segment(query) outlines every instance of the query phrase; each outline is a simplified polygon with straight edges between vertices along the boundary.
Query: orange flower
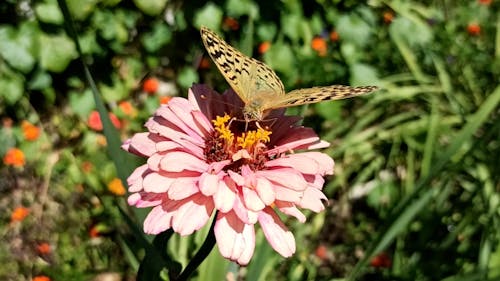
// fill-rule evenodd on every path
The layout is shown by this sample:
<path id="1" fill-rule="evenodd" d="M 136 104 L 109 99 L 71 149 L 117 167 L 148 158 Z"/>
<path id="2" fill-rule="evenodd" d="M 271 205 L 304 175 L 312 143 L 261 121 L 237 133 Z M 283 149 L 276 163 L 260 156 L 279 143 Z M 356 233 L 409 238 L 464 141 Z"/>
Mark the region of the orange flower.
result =
<path id="1" fill-rule="evenodd" d="M 120 179 L 116 178 L 109 182 L 108 185 L 108 190 L 112 193 L 116 195 L 121 196 L 125 194 L 126 192 L 126 191 Z"/>
<path id="2" fill-rule="evenodd" d="M 394 13 L 390 11 L 387 11 L 383 13 L 383 19 L 384 23 L 389 24 L 393 21 L 394 17 Z"/>
<path id="3" fill-rule="evenodd" d="M 33 141 L 37 139 L 39 137 L 40 133 L 40 128 L 39 128 L 36 126 L 27 121 L 23 121 L 21 125 L 21 126 L 23 133 L 25 139 L 29 141 Z"/>
<path id="4" fill-rule="evenodd" d="M 92 238 L 96 238 L 100 236 L 101 234 L 99 228 L 97 224 L 96 224 L 92 226 L 89 231 L 89 236 Z"/>
<path id="5" fill-rule="evenodd" d="M 325 39 L 321 37 L 315 37 L 311 42 L 311 48 L 317 52 L 319 56 L 326 56 L 327 52 L 327 44 Z"/>
<path id="6" fill-rule="evenodd" d="M 225 17 L 223 22 L 223 26 L 232 30 L 238 30 L 239 28 L 239 24 L 237 20 L 231 17 Z"/>
<path id="7" fill-rule="evenodd" d="M 489 6 L 492 2 L 492 0 L 478 0 L 479 4 L 486 5 L 484 6 Z"/>
<path id="8" fill-rule="evenodd" d="M 392 262 L 391 261 L 390 257 L 385 253 L 381 253 L 371 259 L 370 264 L 373 267 L 380 267 L 387 268 L 391 267 Z"/>
<path id="9" fill-rule="evenodd" d="M 11 222 L 20 222 L 24 220 L 28 215 L 30 213 L 30 209 L 21 206 L 14 209 L 11 215 Z"/>
<path id="10" fill-rule="evenodd" d="M 98 112 L 94 110 L 90 114 L 87 122 L 89 127 L 94 130 L 97 131 L 101 131 L 103 130 L 103 126 Z M 121 123 L 119 119 L 113 113 L 109 113 L 109 119 L 110 117 L 112 124 L 118 129 L 122 128 L 121 127 Z"/>
<path id="11" fill-rule="evenodd" d="M 339 36 L 338 32 L 334 31 L 330 32 L 329 36 L 331 41 L 333 42 L 337 42 L 339 40 Z"/>
<path id="12" fill-rule="evenodd" d="M 144 91 L 149 94 L 153 94 L 158 90 L 159 86 L 159 82 L 156 78 L 152 77 L 154 78 L 148 78 L 144 81 L 143 86 L 143 91 Z"/>
<path id="13" fill-rule="evenodd" d="M 33 277 L 32 281 L 50 281 L 52 280 L 48 277 L 43 275 L 41 275 Z"/>
<path id="14" fill-rule="evenodd" d="M 45 255 L 50 254 L 51 250 L 51 248 L 50 244 L 46 242 L 43 242 L 36 245 L 36 249 L 37 253 L 41 255 Z"/>
<path id="15" fill-rule="evenodd" d="M 271 45 L 272 44 L 268 41 L 265 41 L 261 43 L 260 44 L 258 48 L 258 51 L 260 54 L 264 54 L 265 53 L 270 49 Z"/>
<path id="16" fill-rule="evenodd" d="M 125 115 L 132 117 L 134 117 L 137 115 L 137 111 L 132 104 L 128 101 L 121 101 L 118 106 L 122 111 Z"/>
<path id="17" fill-rule="evenodd" d="M 20 149 L 16 148 L 10 148 L 5 155 L 3 159 L 3 161 L 5 165 L 9 165 L 17 167 L 21 167 L 25 165 L 25 158 L 24 154 Z"/>
<path id="18" fill-rule="evenodd" d="M 472 36 L 477 36 L 479 35 L 481 31 L 481 27 L 476 23 L 470 23 L 467 27 L 467 32 Z"/>
<path id="19" fill-rule="evenodd" d="M 159 97 L 160 104 L 166 104 L 173 98 L 170 96 L 163 96 Z"/>
<path id="20" fill-rule="evenodd" d="M 327 247 L 323 245 L 319 245 L 316 249 L 315 251 L 315 255 L 320 259 L 322 260 L 326 260 L 328 257 L 328 251 Z"/>

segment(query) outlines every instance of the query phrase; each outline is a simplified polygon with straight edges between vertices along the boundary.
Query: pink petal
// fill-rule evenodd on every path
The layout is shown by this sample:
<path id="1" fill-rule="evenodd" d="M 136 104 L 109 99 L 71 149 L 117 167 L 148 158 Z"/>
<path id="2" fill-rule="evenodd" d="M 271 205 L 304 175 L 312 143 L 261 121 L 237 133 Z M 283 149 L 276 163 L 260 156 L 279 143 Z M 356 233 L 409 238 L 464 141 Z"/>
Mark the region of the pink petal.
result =
<path id="1" fill-rule="evenodd" d="M 204 142 L 202 142 L 198 139 L 193 138 L 187 134 L 182 132 L 178 129 L 163 124 L 160 122 L 165 122 L 163 118 L 156 116 L 157 117 L 150 118 L 145 124 L 146 127 L 150 132 L 158 134 L 163 137 L 169 139 L 178 143 L 182 145 L 187 141 L 195 145 L 200 146 L 204 144 Z"/>
<path id="2" fill-rule="evenodd" d="M 280 211 L 287 215 L 289 215 L 293 216 L 298 219 L 301 223 L 303 223 L 307 220 L 306 219 L 305 215 L 301 212 L 300 212 L 298 208 L 296 208 L 294 203 L 285 202 L 281 201 L 276 201 L 276 207 L 278 207 Z"/>
<path id="3" fill-rule="evenodd" d="M 308 174 L 319 174 L 323 175 L 328 174 L 333 174 L 333 169 L 334 163 L 332 158 L 327 155 L 323 153 L 317 152 L 305 152 L 303 153 L 292 154 L 269 161 L 264 164 L 268 167 L 273 167 L 277 166 L 286 167 L 291 167 L 303 173 Z"/>
<path id="4" fill-rule="evenodd" d="M 257 221 L 258 217 L 258 213 L 250 210 L 246 207 L 242 201 L 241 195 L 235 197 L 235 199 L 233 209 L 240 220 L 247 224 L 255 224 Z"/>
<path id="5" fill-rule="evenodd" d="M 266 206 L 255 191 L 249 188 L 242 188 L 243 193 L 243 197 L 245 205 L 249 210 L 254 211 L 256 212 L 261 210 Z"/>
<path id="6" fill-rule="evenodd" d="M 234 183 L 227 177 L 223 180 L 218 182 L 218 187 L 217 191 L 213 197 L 215 208 L 224 213 L 225 213 L 232 209 L 236 198 Z"/>
<path id="7" fill-rule="evenodd" d="M 138 155 L 147 157 L 151 155 L 156 152 L 156 142 L 160 140 L 161 138 L 145 131 L 144 133 L 139 133 L 135 134 L 132 138 L 126 141 L 122 147 L 123 149 Z"/>
<path id="8" fill-rule="evenodd" d="M 159 205 L 151 210 L 151 211 L 146 218 L 143 224 L 144 226 L 144 232 L 150 234 L 157 234 L 166 230 L 170 228 L 171 226 L 172 213 L 170 213 L 164 210 L 162 205 Z"/>
<path id="9" fill-rule="evenodd" d="M 294 254 L 296 249 L 294 237 L 292 233 L 287 229 L 273 210 L 269 207 L 260 212 L 259 213 L 258 219 L 264 234 L 266 238 L 274 250 L 284 257 L 289 257 Z"/>
<path id="10" fill-rule="evenodd" d="M 142 185 L 143 181 L 143 177 L 145 176 L 146 171 L 148 171 L 148 166 L 149 165 L 145 164 L 135 169 L 131 175 L 127 178 L 127 182 L 129 187 L 128 191 L 131 192 L 136 192 L 141 191 L 143 187 Z"/>
<path id="11" fill-rule="evenodd" d="M 181 200 L 191 196 L 199 192 L 199 189 L 197 183 L 197 178 L 177 178 L 171 185 L 169 189 L 168 190 L 168 197 L 173 200 Z"/>
<path id="12" fill-rule="evenodd" d="M 204 131 L 204 134 L 205 136 L 212 132 L 214 130 L 212 124 L 201 111 L 192 111 L 191 113 L 193 117 L 193 118 L 197 123 Z"/>
<path id="13" fill-rule="evenodd" d="M 142 183 L 144 190 L 144 191 L 148 192 L 161 193 L 166 192 L 170 186 L 175 180 L 175 178 L 168 177 L 164 176 L 159 173 L 155 172 L 154 172 L 145 176 Z"/>
<path id="14" fill-rule="evenodd" d="M 180 172 L 185 170 L 192 171 L 203 172 L 207 170 L 208 164 L 204 161 L 190 154 L 183 152 L 176 151 L 168 153 L 164 156 L 160 163 L 160 168 L 165 171 L 172 172 Z"/>
<path id="15" fill-rule="evenodd" d="M 194 143 L 199 144 L 203 144 L 203 136 L 199 134 L 199 132 L 194 130 L 188 125 L 184 122 L 189 122 L 189 120 L 183 120 L 182 117 L 186 117 L 191 118 L 190 111 L 185 111 L 185 114 L 181 114 L 184 116 L 180 116 L 171 109 L 176 106 L 172 106 L 172 99 L 166 107 L 160 107 L 155 113 L 156 116 L 160 116 L 168 122 L 165 126 L 172 127 L 177 127 L 181 131 L 189 136 Z M 177 106 L 176 110 L 182 111 Z M 195 127 L 196 129 L 196 125 L 192 125 Z"/>
<path id="16" fill-rule="evenodd" d="M 201 228 L 206 224 L 212 213 L 214 208 L 213 201 L 208 197 L 202 196 L 200 193 L 199 195 L 195 195 L 189 198 L 189 200 L 183 200 L 183 204 L 179 207 L 174 216 L 172 222 L 172 226 L 173 230 L 183 236 L 188 235 Z"/>
<path id="17" fill-rule="evenodd" d="M 292 202 L 296 203 L 300 202 L 301 199 L 303 194 L 303 191 L 295 191 L 285 187 L 278 185 L 275 184 L 273 187 L 275 195 L 275 199 L 278 200 Z"/>
<path id="18" fill-rule="evenodd" d="M 233 212 L 227 213 L 218 213 L 217 220 L 214 230 L 217 243 L 221 255 L 226 258 L 236 262 L 241 265 L 247 265 L 253 254 L 255 246 L 255 235 L 254 226 L 250 224 L 243 224 Z"/>
<path id="19" fill-rule="evenodd" d="M 219 185 L 219 176 L 217 175 L 212 174 L 208 173 L 204 173 L 200 176 L 199 183 L 199 188 L 203 195 L 207 196 L 211 196 L 215 194 L 217 192 Z"/>
<path id="20" fill-rule="evenodd" d="M 245 178 L 239 174 L 234 172 L 230 170 L 228 170 L 228 174 L 235 183 L 240 186 L 244 186 L 245 184 Z"/>
<path id="21" fill-rule="evenodd" d="M 304 194 L 301 200 L 297 205 L 298 205 L 303 208 L 309 209 L 317 213 L 324 210 L 325 208 L 323 204 L 323 200 L 327 201 L 327 198 L 319 189 L 315 188 L 307 188 L 304 192 Z"/>
<path id="22" fill-rule="evenodd" d="M 163 141 L 156 143 L 156 150 L 160 152 L 164 152 L 174 150 L 178 150 L 183 148 L 184 147 L 175 142 L 166 140 L 164 141 Z"/>
<path id="23" fill-rule="evenodd" d="M 135 193 L 131 195 L 128 198 L 128 204 L 139 208 L 143 208 L 156 206 L 161 204 L 165 198 L 167 197 L 163 194 L 141 192 L 139 193 Z"/>
<path id="24" fill-rule="evenodd" d="M 256 171 L 256 175 L 259 177 L 263 177 L 274 183 L 278 183 L 283 186 L 298 191 L 302 191 L 307 187 L 307 183 L 301 174 L 297 171 L 291 168 L 278 168 L 280 169 Z"/>
<path id="25" fill-rule="evenodd" d="M 275 200 L 275 194 L 273 186 L 267 179 L 263 178 L 257 178 L 257 183 L 255 188 L 260 198 L 264 203 L 264 204 L 268 205 L 272 204 Z"/>
<path id="26" fill-rule="evenodd" d="M 203 138 L 208 132 L 202 127 L 197 127 L 201 123 L 209 123 L 209 120 L 204 116 L 196 116 L 197 119 L 194 118 L 193 113 L 194 108 L 186 99 L 182 99 L 183 103 L 174 102 L 170 101 L 168 104 L 169 108 L 178 116 L 187 127 L 187 129 L 182 130 L 189 130 L 196 133 L 199 136 Z"/>

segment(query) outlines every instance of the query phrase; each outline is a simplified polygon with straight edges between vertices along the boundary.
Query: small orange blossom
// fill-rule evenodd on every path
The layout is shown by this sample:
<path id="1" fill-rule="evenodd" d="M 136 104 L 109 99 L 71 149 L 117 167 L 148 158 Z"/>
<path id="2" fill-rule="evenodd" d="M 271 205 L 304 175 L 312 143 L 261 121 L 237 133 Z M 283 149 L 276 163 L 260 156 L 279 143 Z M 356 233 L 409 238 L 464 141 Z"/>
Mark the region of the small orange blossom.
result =
<path id="1" fill-rule="evenodd" d="M 5 165 L 15 166 L 16 167 L 20 167 L 24 166 L 25 162 L 25 156 L 22 150 L 21 150 L 17 148 L 10 148 L 7 152 L 3 158 L 3 161 Z"/>
<path id="2" fill-rule="evenodd" d="M 30 209 L 22 206 L 14 209 L 11 215 L 11 222 L 20 222 L 24 220 L 28 215 L 30 213 Z"/>
<path id="3" fill-rule="evenodd" d="M 40 128 L 39 128 L 36 126 L 27 121 L 23 121 L 21 125 L 21 126 L 23 133 L 25 139 L 29 141 L 33 141 L 37 139 L 39 137 L 40 133 Z"/>
<path id="4" fill-rule="evenodd" d="M 126 192 L 126 191 L 120 179 L 116 178 L 109 182 L 108 185 L 108 190 L 112 193 L 116 195 L 121 196 L 125 194 Z"/>

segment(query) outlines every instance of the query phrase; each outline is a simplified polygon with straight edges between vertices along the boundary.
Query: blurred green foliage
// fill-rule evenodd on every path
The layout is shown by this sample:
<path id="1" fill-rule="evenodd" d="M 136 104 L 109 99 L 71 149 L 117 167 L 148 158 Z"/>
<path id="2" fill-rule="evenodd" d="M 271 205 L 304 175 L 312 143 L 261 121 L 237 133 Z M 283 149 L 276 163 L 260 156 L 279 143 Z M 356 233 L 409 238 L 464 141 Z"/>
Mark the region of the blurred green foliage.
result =
<path id="1" fill-rule="evenodd" d="M 323 190 L 331 201 L 324 213 L 310 215 L 307 224 L 287 221 L 298 242 L 297 252 L 291 259 L 283 259 L 269 247 L 259 232 L 255 257 L 246 269 L 222 261 L 216 249 L 200 268 L 197 280 L 222 280 L 227 272 L 241 275 L 247 280 L 432 280 L 495 280 L 500 278 L 500 206 L 500 124 L 499 117 L 500 87 L 500 2 L 487 0 L 451 1 L 346 1 L 330 0 L 304 1 L 218 0 L 200 4 L 195 1 L 117 0 L 67 0 L 84 56 L 107 108 L 120 120 L 119 131 L 123 139 L 143 130 L 142 125 L 166 95 L 184 95 L 193 82 L 206 82 L 221 91 L 229 87 L 204 54 L 198 30 L 201 25 L 214 29 L 236 48 L 265 62 L 278 72 L 287 89 L 330 84 L 377 85 L 384 89 L 368 97 L 290 109 L 290 113 L 305 115 L 304 124 L 312 127 L 333 145 L 326 151 L 336 159 L 336 173 Z M 103 272 L 118 272 L 127 281 L 134 276 L 145 253 L 139 226 L 135 229 L 125 222 L 116 205 L 127 210 L 124 198 L 110 192 L 106 186 L 118 175 L 106 151 L 102 132 L 91 128 L 89 117 L 95 108 L 95 103 L 81 67 L 76 46 L 68 34 L 67 23 L 56 0 L 7 1 L 0 2 L 0 157 L 13 147 L 21 148 L 27 163 L 21 168 L 0 164 L 0 181 L 2 221 L 0 231 L 3 243 L 0 247 L 0 280 L 28 280 L 41 273 L 55 280 L 88 280 Z M 167 248 L 184 267 L 205 238 L 205 230 L 190 238 L 173 237 Z M 29 121 L 41 129 L 41 136 L 32 142 L 23 135 L 22 121 Z M 30 207 L 31 214 L 19 224 L 10 223 L 10 215 L 16 206 Z M 153 94 L 147 92 L 142 83 L 152 77 L 161 83 Z M 41 240 L 52 244 L 51 254 L 42 255 L 35 250 Z M 263 42 L 269 42 L 269 49 L 263 50 Z"/>

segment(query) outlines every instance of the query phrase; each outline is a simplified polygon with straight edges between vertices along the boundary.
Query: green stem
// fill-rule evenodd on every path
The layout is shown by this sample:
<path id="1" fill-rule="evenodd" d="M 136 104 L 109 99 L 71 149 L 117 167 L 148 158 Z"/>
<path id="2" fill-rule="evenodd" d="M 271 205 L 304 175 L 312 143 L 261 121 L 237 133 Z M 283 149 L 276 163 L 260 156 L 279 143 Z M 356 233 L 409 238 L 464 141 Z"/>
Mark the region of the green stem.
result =
<path id="1" fill-rule="evenodd" d="M 182 273 L 178 277 L 172 280 L 183 281 L 188 279 L 188 278 L 196 269 L 206 258 L 210 253 L 214 246 L 216 242 L 214 231 L 214 227 L 216 222 L 217 212 L 216 212 L 211 226 L 208 234 L 202 246 L 191 260 Z"/>

